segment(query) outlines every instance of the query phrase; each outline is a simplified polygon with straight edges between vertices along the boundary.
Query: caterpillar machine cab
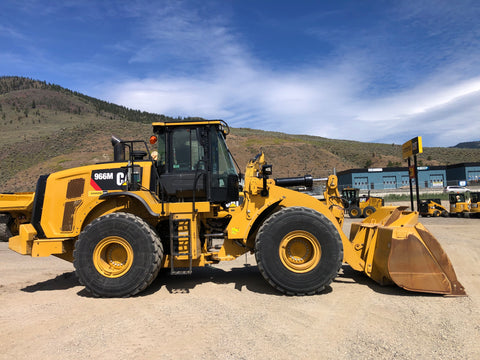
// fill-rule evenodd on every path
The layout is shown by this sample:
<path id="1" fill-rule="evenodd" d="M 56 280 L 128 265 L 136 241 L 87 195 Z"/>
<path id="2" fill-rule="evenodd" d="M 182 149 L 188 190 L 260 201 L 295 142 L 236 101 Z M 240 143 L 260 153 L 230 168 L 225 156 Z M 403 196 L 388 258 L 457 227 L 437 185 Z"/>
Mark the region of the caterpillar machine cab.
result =
<path id="1" fill-rule="evenodd" d="M 469 192 L 458 192 L 454 193 L 452 191 L 449 195 L 450 211 L 450 216 L 464 216 L 469 214 L 470 210 L 470 196 Z"/>
<path id="2" fill-rule="evenodd" d="M 479 217 L 480 215 L 480 192 L 471 192 L 470 194 L 471 198 L 470 209 L 470 216 Z"/>
<path id="3" fill-rule="evenodd" d="M 285 186 L 310 186 L 311 177 L 271 179 L 272 169 L 262 152 L 248 162 L 244 176 L 239 175 L 225 141 L 229 128 L 223 121 L 154 122 L 150 142 L 157 147 L 151 154 L 146 142 L 113 140 L 115 158 L 113 162 L 75 168 L 40 177 L 35 194 L 31 194 L 31 203 L 22 205 L 24 209 L 21 218 L 16 215 L 21 212 L 11 196 L 3 206 L 0 200 L 0 212 L 11 215 L 8 210 L 16 209 L 12 217 L 18 229 L 9 240 L 9 247 L 16 252 L 36 257 L 54 255 L 72 262 L 79 280 L 95 297 L 128 297 L 144 290 L 156 277 L 160 268 L 169 268 L 172 274 L 190 274 L 195 268 L 235 259 L 246 253 L 254 253 L 261 275 L 277 290 L 285 294 L 304 295 L 319 293 L 332 282 L 344 262 L 381 284 L 395 284 L 408 290 L 453 295 L 465 295 L 465 290 L 458 281 L 451 263 L 434 236 L 417 221 L 418 214 L 398 207 L 383 207 L 361 223 L 353 224 L 349 236 L 342 232 L 344 209 L 338 192 L 336 176 L 329 176 L 323 202 Z"/>

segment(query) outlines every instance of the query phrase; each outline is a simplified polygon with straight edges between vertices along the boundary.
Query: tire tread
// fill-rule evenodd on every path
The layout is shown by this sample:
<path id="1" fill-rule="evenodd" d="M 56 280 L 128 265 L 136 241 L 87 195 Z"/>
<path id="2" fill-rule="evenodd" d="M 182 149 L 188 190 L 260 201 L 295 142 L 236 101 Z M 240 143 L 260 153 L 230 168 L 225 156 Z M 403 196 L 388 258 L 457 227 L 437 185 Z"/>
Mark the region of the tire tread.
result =
<path id="1" fill-rule="evenodd" d="M 143 282 L 139 283 L 135 289 L 134 289 L 121 297 L 128 297 L 133 296 L 146 289 L 154 280 L 157 276 L 160 269 L 163 256 L 163 247 L 160 238 L 152 226 L 147 223 L 142 219 L 135 215 L 130 213 L 117 212 L 105 215 L 94 220 L 86 226 L 83 232 L 87 232 L 92 227 L 98 223 L 107 219 L 113 218 L 120 219 L 128 219 L 139 226 L 150 235 L 149 237 L 154 250 L 154 256 L 148 274 Z M 85 286 L 86 290 L 90 292 L 95 297 L 100 297 L 104 296 L 109 297 L 115 297 L 111 296 L 101 295 L 96 292 L 85 283 L 77 270 L 78 264 L 78 250 L 80 247 L 83 240 L 81 233 L 76 242 L 73 254 L 74 256 L 74 262 L 73 262 L 77 276 L 81 285 Z"/>
<path id="2" fill-rule="evenodd" d="M 335 272 L 323 285 L 312 291 L 307 292 L 299 291 L 295 292 L 289 291 L 273 281 L 268 274 L 260 257 L 256 255 L 257 265 L 262 275 L 272 287 L 287 295 L 294 295 L 301 296 L 318 294 L 324 290 L 336 277 L 342 265 L 343 257 L 343 245 L 339 236 L 338 239 L 338 245 L 341 250 L 338 254 L 336 270 Z M 277 212 L 270 216 L 262 225 L 257 235 L 256 242 L 256 249 L 262 246 L 262 242 L 265 241 L 263 235 L 268 229 L 271 224 L 275 223 L 278 219 L 286 214 L 299 212 L 305 214 L 310 214 L 316 216 L 323 215 L 313 209 L 302 207 L 288 207 Z M 335 226 L 330 222 L 326 223 L 326 225 L 331 232 L 337 232 Z"/>

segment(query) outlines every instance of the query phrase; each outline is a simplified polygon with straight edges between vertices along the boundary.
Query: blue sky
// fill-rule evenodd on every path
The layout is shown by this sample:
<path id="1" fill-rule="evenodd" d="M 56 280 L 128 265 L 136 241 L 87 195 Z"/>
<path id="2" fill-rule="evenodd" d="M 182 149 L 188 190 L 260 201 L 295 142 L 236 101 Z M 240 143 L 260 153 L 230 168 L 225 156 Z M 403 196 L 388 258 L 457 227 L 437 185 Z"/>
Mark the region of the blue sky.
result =
<path id="1" fill-rule="evenodd" d="M 0 4 L 0 75 L 24 76 L 49 82 L 95 97 L 132 108 L 172 116 L 199 116 L 211 119 L 224 119 L 232 126 L 323 136 L 330 138 L 400 144 L 421 134 L 425 146 L 451 146 L 463 141 L 480 140 L 480 2 L 459 0 L 347 1 L 218 0 L 154 1 L 79 1 L 3 0 Z"/>

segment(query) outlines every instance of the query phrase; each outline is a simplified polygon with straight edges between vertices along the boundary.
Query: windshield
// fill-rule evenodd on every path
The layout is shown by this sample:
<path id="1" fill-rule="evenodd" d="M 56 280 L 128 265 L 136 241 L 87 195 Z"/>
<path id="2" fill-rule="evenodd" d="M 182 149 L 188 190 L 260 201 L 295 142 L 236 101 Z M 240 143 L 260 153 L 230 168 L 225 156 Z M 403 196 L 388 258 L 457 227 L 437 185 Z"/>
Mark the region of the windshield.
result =
<path id="1" fill-rule="evenodd" d="M 478 202 L 480 202 L 480 193 L 472 193 L 471 196 L 471 201 L 475 203 Z"/>
<path id="2" fill-rule="evenodd" d="M 465 194 L 461 193 L 457 194 L 450 194 L 449 196 L 451 205 L 459 202 L 465 202 Z"/>
<path id="3" fill-rule="evenodd" d="M 223 136 L 221 132 L 217 132 L 218 148 L 218 173 L 223 174 L 237 174 L 234 164 L 233 160 L 227 147 Z"/>

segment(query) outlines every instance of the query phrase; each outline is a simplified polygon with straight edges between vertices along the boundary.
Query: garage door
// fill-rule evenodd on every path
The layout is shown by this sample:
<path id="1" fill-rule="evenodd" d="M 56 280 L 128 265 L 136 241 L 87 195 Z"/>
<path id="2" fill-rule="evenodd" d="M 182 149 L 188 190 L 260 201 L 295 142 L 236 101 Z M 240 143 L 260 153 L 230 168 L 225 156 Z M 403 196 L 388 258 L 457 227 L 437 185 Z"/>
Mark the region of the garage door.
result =
<path id="1" fill-rule="evenodd" d="M 363 189 L 368 189 L 368 177 L 354 177 L 354 182 L 353 186 L 356 188 Z"/>
<path id="2" fill-rule="evenodd" d="M 468 181 L 473 182 L 480 182 L 480 171 L 468 171 Z"/>
<path id="3" fill-rule="evenodd" d="M 443 187 L 444 185 L 444 178 L 443 174 L 430 174 L 429 181 L 429 187 Z"/>

